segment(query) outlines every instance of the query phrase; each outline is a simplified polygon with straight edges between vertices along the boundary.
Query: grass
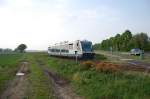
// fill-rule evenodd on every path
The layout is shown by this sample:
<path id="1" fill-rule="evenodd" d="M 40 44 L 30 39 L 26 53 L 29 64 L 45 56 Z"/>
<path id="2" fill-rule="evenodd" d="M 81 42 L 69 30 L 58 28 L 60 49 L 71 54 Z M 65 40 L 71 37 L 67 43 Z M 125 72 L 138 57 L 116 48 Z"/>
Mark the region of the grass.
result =
<path id="1" fill-rule="evenodd" d="M 109 73 L 104 72 L 100 72 L 94 71 L 96 70 L 92 68 L 90 69 L 82 69 L 82 65 L 80 63 L 76 64 L 74 60 L 62 59 L 61 58 L 49 57 L 45 54 L 41 54 L 37 57 L 40 57 L 41 60 L 48 64 L 49 68 L 52 69 L 59 74 L 66 78 L 70 80 L 71 82 L 72 87 L 74 88 L 76 93 L 82 96 L 83 96 L 87 99 L 149 99 L 150 97 L 150 78 L 149 74 L 147 75 L 146 75 L 142 73 L 128 73 L 123 71 L 121 72 Z"/>
<path id="2" fill-rule="evenodd" d="M 17 64 L 19 59 L 21 58 L 22 54 L 0 54 L 0 66 L 3 67 L 4 66 L 5 68 L 5 66 Z"/>
<path id="3" fill-rule="evenodd" d="M 37 57 L 35 56 L 39 54 L 36 53 L 27 53 L 23 54 L 0 54 L 0 94 L 2 94 L 2 93 L 7 86 L 8 82 L 10 82 L 15 76 L 15 75 L 19 68 L 21 62 L 19 61 L 28 61 L 29 63 L 29 69 L 30 73 L 27 76 L 27 78 L 30 84 L 27 89 L 27 94 L 26 98 L 31 99 L 55 99 L 53 91 L 51 84 L 51 83 L 48 78 L 44 73 L 40 67 L 37 65 L 39 65 L 36 61 Z"/>
<path id="4" fill-rule="evenodd" d="M 95 60 L 106 60 L 107 58 L 107 57 L 101 54 L 95 54 Z"/>
<path id="5" fill-rule="evenodd" d="M 18 65 L 20 60 L 23 55 L 21 54 L 0 54 L 0 93 L 4 90 L 7 85 L 8 82 L 15 77 L 15 74 L 18 68 Z"/>
<path id="6" fill-rule="evenodd" d="M 24 55 L 19 54 L 5 55 L 0 55 L 0 91 L 2 91 L 5 87 L 7 82 L 11 80 L 15 75 L 15 71 L 17 70 L 19 61 L 23 58 L 25 60 L 29 61 L 29 66 L 30 72 L 28 75 L 28 79 L 30 84 L 29 93 L 28 95 L 29 99 L 55 99 L 52 87 L 52 85 L 48 78 L 39 66 L 37 60 L 39 60 L 46 64 L 48 68 L 56 72 L 64 77 L 69 80 L 70 80 L 70 84 L 74 90 L 77 94 L 82 96 L 86 99 L 150 99 L 150 75 L 138 72 L 125 71 L 115 72 L 105 72 L 97 71 L 93 68 L 84 69 L 82 64 L 80 62 L 76 63 L 75 60 L 71 59 L 66 59 L 53 57 L 49 57 L 46 53 L 28 53 Z M 101 60 L 106 59 L 102 57 L 105 57 L 100 55 L 96 60 Z"/>
<path id="7" fill-rule="evenodd" d="M 26 57 L 30 64 L 29 69 L 31 71 L 28 76 L 28 79 L 30 83 L 30 88 L 28 94 L 29 92 L 29 99 L 55 99 L 53 91 L 51 84 L 51 83 L 48 78 L 44 73 L 41 68 L 40 69 L 38 62 L 37 64 L 36 59 L 39 59 L 36 57 L 36 53 L 29 53 L 31 54 L 27 54 Z"/>

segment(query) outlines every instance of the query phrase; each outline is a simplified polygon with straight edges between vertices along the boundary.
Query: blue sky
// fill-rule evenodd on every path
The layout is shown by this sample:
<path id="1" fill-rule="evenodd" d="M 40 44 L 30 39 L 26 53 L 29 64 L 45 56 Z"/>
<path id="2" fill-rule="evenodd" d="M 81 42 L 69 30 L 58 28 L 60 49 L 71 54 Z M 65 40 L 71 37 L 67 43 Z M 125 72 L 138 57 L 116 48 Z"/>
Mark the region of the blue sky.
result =
<path id="1" fill-rule="evenodd" d="M 28 45 L 28 49 L 47 49 L 48 45 L 50 45 L 62 41 L 73 41 L 78 39 L 82 40 L 85 39 L 93 41 L 93 43 L 97 43 L 105 39 L 115 35 L 123 32 L 127 29 L 132 30 L 133 34 L 141 32 L 146 32 L 150 37 L 150 5 L 149 7 L 150 1 L 148 0 L 0 0 L 0 35 L 1 33 L 0 40 L 0 47 L 7 48 L 15 48 L 19 43 L 24 43 Z"/>

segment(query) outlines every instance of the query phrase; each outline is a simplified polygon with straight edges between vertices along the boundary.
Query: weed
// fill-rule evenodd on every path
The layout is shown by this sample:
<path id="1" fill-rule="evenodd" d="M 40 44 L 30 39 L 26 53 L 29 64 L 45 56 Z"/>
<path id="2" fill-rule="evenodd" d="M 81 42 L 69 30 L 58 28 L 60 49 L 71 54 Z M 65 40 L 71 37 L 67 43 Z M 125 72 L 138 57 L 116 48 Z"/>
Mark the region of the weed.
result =
<path id="1" fill-rule="evenodd" d="M 81 63 L 82 65 L 82 67 L 81 68 L 86 70 L 87 69 L 94 67 L 95 67 L 95 63 L 92 61 L 85 61 Z"/>

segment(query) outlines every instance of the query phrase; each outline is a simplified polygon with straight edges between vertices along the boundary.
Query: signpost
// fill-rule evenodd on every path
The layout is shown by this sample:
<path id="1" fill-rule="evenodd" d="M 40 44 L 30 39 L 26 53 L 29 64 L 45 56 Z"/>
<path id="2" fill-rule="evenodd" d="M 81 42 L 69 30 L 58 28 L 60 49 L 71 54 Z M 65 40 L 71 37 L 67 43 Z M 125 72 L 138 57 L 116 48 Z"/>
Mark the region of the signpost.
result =
<path id="1" fill-rule="evenodd" d="M 76 64 L 78 61 L 78 51 L 75 51 L 76 60 Z"/>
<path id="2" fill-rule="evenodd" d="M 112 55 L 113 53 L 113 48 L 111 46 L 110 49 L 109 49 L 111 53 Z"/>
<path id="3" fill-rule="evenodd" d="M 144 50 L 141 50 L 140 55 L 140 59 L 144 59 Z"/>

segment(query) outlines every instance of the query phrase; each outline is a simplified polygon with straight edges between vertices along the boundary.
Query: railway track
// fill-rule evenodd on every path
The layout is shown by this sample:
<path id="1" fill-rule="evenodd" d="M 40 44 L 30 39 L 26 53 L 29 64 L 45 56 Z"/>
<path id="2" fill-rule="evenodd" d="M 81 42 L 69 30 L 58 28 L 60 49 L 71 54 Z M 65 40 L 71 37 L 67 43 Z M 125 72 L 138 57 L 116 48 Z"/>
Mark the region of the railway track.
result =
<path id="1" fill-rule="evenodd" d="M 133 61 L 128 61 L 127 64 L 132 68 L 136 70 L 144 71 L 145 72 L 149 73 L 150 71 L 150 64 L 149 63 L 139 62 L 141 61 L 131 60 Z"/>

